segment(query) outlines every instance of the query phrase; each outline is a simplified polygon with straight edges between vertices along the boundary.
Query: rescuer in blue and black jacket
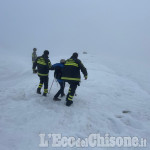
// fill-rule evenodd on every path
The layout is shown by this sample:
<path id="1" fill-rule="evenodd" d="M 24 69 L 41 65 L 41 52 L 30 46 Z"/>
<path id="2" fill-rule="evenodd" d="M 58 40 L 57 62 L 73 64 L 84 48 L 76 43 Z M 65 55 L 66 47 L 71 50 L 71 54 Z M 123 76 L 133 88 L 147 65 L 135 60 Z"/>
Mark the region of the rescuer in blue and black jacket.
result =
<path id="1" fill-rule="evenodd" d="M 62 100 L 58 98 L 60 94 L 62 98 L 64 95 L 65 97 L 64 90 L 65 86 L 65 82 L 61 79 L 62 73 L 63 68 L 64 68 L 65 61 L 66 60 L 62 59 L 61 58 L 60 63 L 57 63 L 53 65 L 52 66 L 50 70 L 55 70 L 54 75 L 54 76 L 57 80 L 60 86 L 60 89 L 59 90 L 55 95 L 53 99 L 53 100 L 58 101 Z"/>
<path id="2" fill-rule="evenodd" d="M 64 67 L 61 79 L 64 80 L 64 81 L 69 83 L 70 85 L 69 91 L 66 98 L 66 106 L 70 106 L 73 102 L 72 100 L 76 90 L 77 86 L 78 85 L 80 84 L 80 80 L 81 78 L 80 73 L 80 69 L 83 74 L 86 81 L 87 77 L 87 71 L 83 64 L 82 64 L 81 60 L 78 59 L 78 53 L 73 53 L 73 54 L 70 59 L 68 59 L 64 65 Z"/>
<path id="3" fill-rule="evenodd" d="M 38 75 L 40 79 L 40 83 L 37 89 L 37 93 L 40 94 L 41 94 L 41 89 L 44 83 L 44 91 L 43 96 L 47 96 L 48 90 L 48 77 L 49 71 L 51 67 L 51 63 L 48 56 L 49 55 L 49 51 L 47 50 L 45 50 L 42 56 L 38 57 L 37 58 L 34 63 L 33 65 L 33 69 L 34 71 L 37 66 L 37 69 Z"/>

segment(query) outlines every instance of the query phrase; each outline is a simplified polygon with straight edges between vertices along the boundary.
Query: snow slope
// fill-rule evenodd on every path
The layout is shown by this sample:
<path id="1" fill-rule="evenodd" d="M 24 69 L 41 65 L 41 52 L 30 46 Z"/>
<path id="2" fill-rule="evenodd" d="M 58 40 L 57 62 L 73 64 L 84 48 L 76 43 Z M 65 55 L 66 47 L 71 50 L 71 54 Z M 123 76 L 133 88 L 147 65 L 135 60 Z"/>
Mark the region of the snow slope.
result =
<path id="1" fill-rule="evenodd" d="M 39 147 L 40 142 L 39 133 L 60 133 L 64 136 L 73 136 L 83 138 L 88 137 L 89 134 L 94 133 L 100 133 L 102 136 L 108 133 L 112 136 L 137 136 L 140 138 L 147 138 L 147 144 L 150 140 L 150 105 L 149 103 L 150 95 L 146 92 L 136 83 L 120 75 L 111 69 L 101 64 L 98 56 L 88 54 L 79 56 L 88 70 L 89 75 L 87 81 L 82 79 L 81 85 L 77 90 L 77 96 L 74 97 L 74 104 L 70 107 L 65 107 L 65 98 L 62 98 L 62 101 L 58 102 L 54 102 L 52 99 L 58 89 L 58 85 L 55 81 L 50 94 L 46 98 L 36 94 L 36 90 L 39 80 L 36 74 L 32 74 L 31 64 L 27 59 L 22 57 L 16 61 L 16 57 L 10 57 L 8 62 L 1 55 L 0 64 L 0 74 L 1 72 L 0 80 L 1 84 L 0 95 L 0 150 L 42 150 Z M 60 57 L 51 58 L 52 63 L 57 63 L 60 59 Z M 51 85 L 53 78 L 53 72 L 50 72 L 50 78 L 49 85 Z M 145 150 L 150 148 L 149 143 L 146 148 L 136 148 L 140 150 L 144 149 Z M 115 147 L 114 150 L 122 149 L 135 149 L 133 148 L 119 148 Z M 130 113 L 122 113 L 123 110 L 130 111 Z M 68 90 L 68 85 L 66 85 L 65 94 Z M 56 149 L 51 147 L 46 148 L 47 149 Z M 89 147 L 84 149 L 93 149 Z M 103 150 L 110 148 L 101 148 Z M 63 57 L 68 59 L 68 56 Z M 98 149 L 100 148 L 93 148 Z"/>

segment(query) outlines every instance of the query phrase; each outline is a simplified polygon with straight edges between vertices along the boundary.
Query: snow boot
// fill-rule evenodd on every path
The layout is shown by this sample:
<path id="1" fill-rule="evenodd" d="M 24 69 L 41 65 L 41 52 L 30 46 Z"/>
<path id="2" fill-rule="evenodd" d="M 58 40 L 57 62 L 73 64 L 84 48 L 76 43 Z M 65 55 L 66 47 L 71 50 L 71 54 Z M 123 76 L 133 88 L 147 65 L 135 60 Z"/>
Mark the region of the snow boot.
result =
<path id="1" fill-rule="evenodd" d="M 41 94 L 41 88 L 37 88 L 37 94 Z"/>
<path id="2" fill-rule="evenodd" d="M 73 101 L 67 100 L 66 102 L 66 106 L 71 106 L 73 103 Z"/>
<path id="3" fill-rule="evenodd" d="M 43 97 L 44 95 L 46 98 L 47 94 L 48 93 L 43 93 Z"/>

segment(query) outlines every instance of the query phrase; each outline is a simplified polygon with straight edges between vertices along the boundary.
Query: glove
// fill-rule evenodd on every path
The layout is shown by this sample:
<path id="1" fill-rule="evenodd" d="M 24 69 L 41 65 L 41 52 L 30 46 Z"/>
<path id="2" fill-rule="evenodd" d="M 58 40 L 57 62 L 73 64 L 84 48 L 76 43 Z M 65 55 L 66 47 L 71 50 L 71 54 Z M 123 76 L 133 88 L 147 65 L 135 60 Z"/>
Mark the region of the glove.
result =
<path id="1" fill-rule="evenodd" d="M 87 80 L 87 76 L 84 76 L 85 80 Z"/>

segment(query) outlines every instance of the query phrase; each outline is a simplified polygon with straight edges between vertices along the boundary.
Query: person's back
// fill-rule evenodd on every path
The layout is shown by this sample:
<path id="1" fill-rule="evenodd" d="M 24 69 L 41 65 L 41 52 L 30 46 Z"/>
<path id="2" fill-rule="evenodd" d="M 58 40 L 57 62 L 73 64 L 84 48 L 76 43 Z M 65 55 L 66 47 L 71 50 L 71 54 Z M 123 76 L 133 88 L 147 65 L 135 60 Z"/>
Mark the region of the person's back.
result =
<path id="1" fill-rule="evenodd" d="M 38 75 L 39 75 L 43 76 L 48 75 L 50 67 L 51 67 L 51 63 L 48 57 L 48 56 L 43 55 L 38 57 L 37 58 L 37 59 L 35 63 L 37 66 L 38 71 Z"/>
<path id="2" fill-rule="evenodd" d="M 74 53 L 74 54 L 71 58 L 66 61 L 63 71 L 62 77 L 61 79 L 68 81 L 76 81 L 80 82 L 80 77 L 81 79 L 80 73 L 80 69 L 84 75 L 85 79 L 87 76 L 87 71 L 83 64 L 82 64 L 81 60 L 78 59 L 77 57 L 78 57 L 76 53 Z"/>
<path id="3" fill-rule="evenodd" d="M 62 73 L 63 67 L 64 69 L 64 64 L 60 63 L 57 63 L 53 65 L 52 68 L 54 67 L 55 73 L 54 71 L 54 76 L 57 80 L 61 80 Z"/>
<path id="4" fill-rule="evenodd" d="M 65 96 L 64 92 L 65 84 L 65 83 L 62 79 L 61 81 L 62 71 L 64 67 L 65 60 L 63 58 L 62 60 L 61 58 L 60 63 L 55 63 L 57 64 L 52 65 L 51 70 L 55 70 L 54 75 L 54 76 L 57 80 L 60 86 L 60 89 L 59 90 L 55 95 L 53 99 L 53 100 L 58 101 L 62 100 L 58 98 L 60 94 L 62 98 L 64 96 Z"/>
<path id="5" fill-rule="evenodd" d="M 70 86 L 66 99 L 66 106 L 70 106 L 73 102 L 73 97 L 75 93 L 77 86 L 79 86 L 81 77 L 80 74 L 80 69 L 81 71 L 84 75 L 85 79 L 87 79 L 87 71 L 83 64 L 82 63 L 78 58 L 78 54 L 77 53 L 73 53 L 73 54 L 70 59 L 68 59 L 64 65 L 64 67 L 61 79 L 70 84 Z"/>
<path id="6" fill-rule="evenodd" d="M 49 51 L 47 50 L 45 50 L 42 56 L 38 57 L 37 58 L 34 63 L 33 65 L 33 69 L 34 71 L 37 66 L 38 75 L 40 79 L 40 83 L 37 89 L 37 93 L 40 94 L 41 94 L 41 89 L 44 83 L 44 91 L 43 96 L 46 96 L 48 92 L 48 79 L 49 81 L 48 74 L 51 67 L 51 63 L 48 57 L 49 53 Z"/>

